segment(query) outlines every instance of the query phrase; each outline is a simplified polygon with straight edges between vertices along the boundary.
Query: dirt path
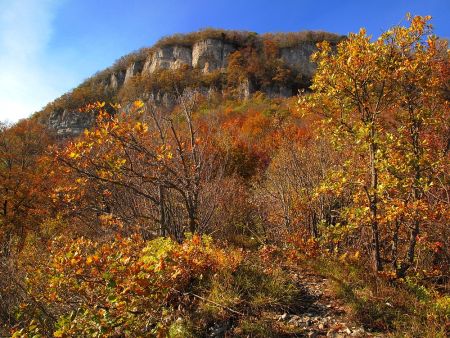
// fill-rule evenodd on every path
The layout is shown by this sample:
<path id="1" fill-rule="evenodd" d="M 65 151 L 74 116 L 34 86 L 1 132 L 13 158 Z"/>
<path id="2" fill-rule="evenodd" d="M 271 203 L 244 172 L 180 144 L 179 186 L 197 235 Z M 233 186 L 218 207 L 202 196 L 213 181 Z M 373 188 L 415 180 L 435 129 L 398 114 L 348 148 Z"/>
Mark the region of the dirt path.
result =
<path id="1" fill-rule="evenodd" d="M 375 334 L 367 332 L 359 325 L 355 324 L 350 318 L 349 313 L 349 309 L 344 306 L 343 302 L 336 298 L 331 291 L 331 282 L 325 278 L 306 271 L 293 275 L 296 280 L 303 291 L 302 304 L 296 314 L 281 314 L 277 320 L 282 321 L 288 325 L 293 325 L 302 329 L 305 337 L 331 337 L 335 338 L 352 337 L 383 337 L 383 334 Z"/>

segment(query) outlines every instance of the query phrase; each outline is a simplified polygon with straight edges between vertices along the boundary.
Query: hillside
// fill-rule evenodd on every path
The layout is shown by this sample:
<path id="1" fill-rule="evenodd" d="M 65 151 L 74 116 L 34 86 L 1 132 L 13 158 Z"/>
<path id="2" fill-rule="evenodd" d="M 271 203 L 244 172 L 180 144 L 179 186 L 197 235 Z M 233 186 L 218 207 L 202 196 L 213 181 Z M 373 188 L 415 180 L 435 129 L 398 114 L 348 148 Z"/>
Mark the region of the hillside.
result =
<path id="1" fill-rule="evenodd" d="M 150 100 L 169 108 L 174 107 L 176 90 L 182 92 L 186 87 L 204 92 L 227 92 L 241 98 L 247 98 L 256 91 L 261 91 L 272 97 L 278 96 L 285 97 L 296 95 L 299 89 L 305 89 L 309 87 L 315 68 L 314 64 L 310 61 L 310 56 L 317 50 L 316 43 L 325 40 L 335 44 L 344 37 L 335 34 L 320 32 L 307 32 L 268 34 L 259 35 L 251 32 L 217 30 L 209 29 L 189 34 L 165 37 L 150 48 L 144 48 L 121 58 L 112 66 L 96 74 L 65 95 L 48 104 L 39 115 L 43 116 L 44 123 L 61 135 L 75 135 L 80 133 L 87 127 L 91 126 L 95 119 L 91 114 L 79 115 L 77 110 L 87 104 L 96 101 L 120 103 L 124 106 L 135 100 L 140 99 L 146 102 Z"/>
<path id="2" fill-rule="evenodd" d="M 406 24 L 393 27 L 375 39 L 363 29 L 345 37 L 316 32 L 261 35 L 245 32 L 210 30 L 164 38 L 153 47 L 128 55 L 53 102 L 36 115 L 12 125 L 0 125 L 0 336 L 23 337 L 361 337 L 413 337 L 444 338 L 450 335 L 450 193 L 450 110 L 449 103 L 450 61 L 447 43 L 434 35 L 429 17 L 408 16 Z"/>

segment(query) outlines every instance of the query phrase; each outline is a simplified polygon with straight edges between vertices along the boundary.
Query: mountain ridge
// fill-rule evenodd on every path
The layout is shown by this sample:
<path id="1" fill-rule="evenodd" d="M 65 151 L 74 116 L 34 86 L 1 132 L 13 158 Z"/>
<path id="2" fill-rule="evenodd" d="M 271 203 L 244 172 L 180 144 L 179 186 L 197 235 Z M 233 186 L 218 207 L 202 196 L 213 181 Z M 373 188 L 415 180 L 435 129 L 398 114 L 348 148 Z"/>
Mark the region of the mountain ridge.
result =
<path id="1" fill-rule="evenodd" d="M 310 61 L 310 56 L 317 50 L 316 43 L 326 40 L 334 45 L 346 37 L 331 33 L 316 31 L 309 31 L 285 33 L 268 33 L 260 35 L 254 32 L 212 29 L 206 29 L 188 34 L 177 34 L 160 39 L 154 46 L 142 48 L 120 58 L 110 67 L 96 73 L 72 90 L 51 102 L 41 111 L 37 113 L 41 121 L 60 136 L 78 135 L 95 121 L 95 114 L 80 114 L 79 109 L 89 103 L 97 101 L 116 102 L 124 105 L 136 99 L 156 101 L 158 104 L 169 108 L 174 105 L 174 87 L 181 91 L 189 87 L 204 93 L 213 90 L 222 94 L 231 92 L 241 98 L 246 98 L 256 91 L 260 91 L 271 97 L 278 96 L 287 97 L 293 95 L 300 89 L 308 88 L 316 66 Z"/>

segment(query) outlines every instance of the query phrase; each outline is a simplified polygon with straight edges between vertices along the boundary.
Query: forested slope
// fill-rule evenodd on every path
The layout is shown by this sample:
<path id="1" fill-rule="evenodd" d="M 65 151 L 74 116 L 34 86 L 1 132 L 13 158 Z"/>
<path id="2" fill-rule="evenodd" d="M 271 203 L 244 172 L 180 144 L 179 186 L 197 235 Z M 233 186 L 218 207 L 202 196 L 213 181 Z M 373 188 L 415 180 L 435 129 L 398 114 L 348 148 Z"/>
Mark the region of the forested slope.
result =
<path id="1" fill-rule="evenodd" d="M 123 63 L 141 69 L 110 96 L 104 92 L 118 72 L 119 66 L 98 75 L 29 119 L 0 129 L 0 334 L 18 337 L 313 337 L 377 336 L 446 337 L 449 333 L 449 127 L 449 53 L 447 44 L 433 35 L 429 17 L 410 17 L 404 26 L 395 26 L 375 40 L 362 31 L 339 40 L 314 34 L 313 77 L 306 82 L 287 82 L 294 71 L 279 54 L 289 40 L 277 35 L 257 38 L 252 35 L 212 31 L 163 40 L 143 65 L 136 66 L 141 59 Z M 199 66 L 155 69 L 167 61 L 164 52 L 178 54 L 179 60 L 190 57 L 180 47 L 193 51 L 196 42 L 209 49 L 207 39 L 233 44 L 240 39 L 258 41 L 257 54 L 250 43 L 228 54 L 227 65 L 210 72 L 213 62 L 198 57 Z M 293 96 L 281 94 L 281 86 L 304 90 Z M 146 64 L 155 71 L 144 81 L 141 74 Z M 242 83 L 254 86 L 249 95 L 242 95 Z M 70 115 L 75 124 L 61 125 Z M 95 83 L 106 78 L 103 88 Z"/>

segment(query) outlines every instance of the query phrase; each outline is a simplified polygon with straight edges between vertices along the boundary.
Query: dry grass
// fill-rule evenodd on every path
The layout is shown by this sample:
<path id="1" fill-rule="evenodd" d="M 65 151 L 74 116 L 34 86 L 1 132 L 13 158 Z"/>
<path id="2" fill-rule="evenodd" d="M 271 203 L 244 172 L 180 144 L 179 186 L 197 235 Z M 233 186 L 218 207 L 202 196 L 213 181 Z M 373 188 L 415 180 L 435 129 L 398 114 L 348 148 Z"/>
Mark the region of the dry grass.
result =
<path id="1" fill-rule="evenodd" d="M 363 325 L 366 330 L 386 333 L 395 337 L 447 337 L 450 333 L 449 321 L 450 317 L 450 298 L 448 294 L 441 294 L 431 286 L 424 286 L 421 281 L 410 278 L 399 280 L 391 280 L 377 277 L 362 266 L 345 264 L 329 258 L 320 258 L 311 264 L 316 271 L 333 280 L 335 293 L 351 307 L 354 320 Z"/>

